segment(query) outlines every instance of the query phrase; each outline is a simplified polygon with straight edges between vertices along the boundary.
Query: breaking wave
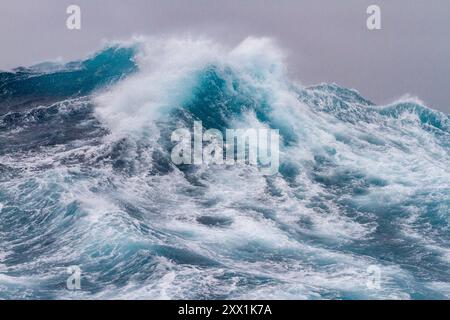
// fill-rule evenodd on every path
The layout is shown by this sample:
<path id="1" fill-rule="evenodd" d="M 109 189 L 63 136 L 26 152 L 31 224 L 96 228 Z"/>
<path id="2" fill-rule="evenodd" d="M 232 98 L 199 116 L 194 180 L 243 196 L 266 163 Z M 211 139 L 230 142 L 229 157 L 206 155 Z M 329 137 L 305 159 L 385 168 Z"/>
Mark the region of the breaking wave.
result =
<path id="1" fill-rule="evenodd" d="M 449 299 L 450 273 L 450 116 L 430 109 L 415 99 L 405 99 L 386 106 L 376 106 L 355 91 L 332 84 L 305 87 L 288 78 L 283 51 L 270 39 L 248 38 L 233 49 L 210 40 L 140 38 L 125 44 L 113 44 L 86 60 L 67 64 L 43 64 L 0 74 L 0 298 L 13 299 L 129 298 L 140 299 L 347 299 L 386 298 L 400 299 Z M 268 127 L 280 130 L 281 140 L 280 170 L 276 176 L 264 177 L 253 167 L 207 165 L 192 167 L 176 167 L 170 160 L 170 132 L 181 127 L 192 128 L 193 121 L 202 121 L 204 128 Z M 82 269 L 81 291 L 72 292 L 66 290 L 67 268 L 74 265 Z M 371 290 L 367 284 L 369 266 L 377 266 L 381 273 L 381 287 Z"/>

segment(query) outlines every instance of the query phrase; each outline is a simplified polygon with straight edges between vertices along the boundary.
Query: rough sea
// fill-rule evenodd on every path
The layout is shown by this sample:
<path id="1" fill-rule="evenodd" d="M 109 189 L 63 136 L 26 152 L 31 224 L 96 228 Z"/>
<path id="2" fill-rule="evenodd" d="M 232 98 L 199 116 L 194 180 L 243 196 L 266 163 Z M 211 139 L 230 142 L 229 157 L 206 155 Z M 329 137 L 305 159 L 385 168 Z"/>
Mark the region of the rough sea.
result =
<path id="1" fill-rule="evenodd" d="M 0 74 L 0 299 L 450 299 L 450 117 L 425 106 L 419 99 L 406 97 L 387 105 L 376 105 L 355 91 L 332 83 L 306 87 L 291 78 L 283 51 L 268 38 L 248 38 L 233 49 L 208 39 L 163 39 L 141 38 L 125 43 L 112 43 L 84 60 L 63 64 L 45 63 Z M 264 127 L 281 131 L 279 174 L 263 177 L 254 166 L 242 165 L 230 166 L 218 165 L 176 166 L 171 161 L 171 133 L 178 128 L 192 128 L 194 121 L 202 121 L 205 129 Z M 70 265 L 81 269 L 81 290 L 71 291 L 65 288 Z M 374 267 L 381 281 L 375 288 L 367 284 Z"/>

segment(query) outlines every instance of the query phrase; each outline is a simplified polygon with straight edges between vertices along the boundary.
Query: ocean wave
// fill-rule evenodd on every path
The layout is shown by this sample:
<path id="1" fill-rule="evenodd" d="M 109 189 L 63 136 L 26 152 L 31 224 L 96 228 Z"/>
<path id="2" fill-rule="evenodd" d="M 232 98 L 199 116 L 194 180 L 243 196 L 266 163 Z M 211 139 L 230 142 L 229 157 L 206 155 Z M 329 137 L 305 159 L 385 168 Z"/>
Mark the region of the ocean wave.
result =
<path id="1" fill-rule="evenodd" d="M 426 107 L 418 101 L 404 100 L 385 106 L 377 106 L 354 90 L 334 84 L 323 84 L 306 88 L 289 78 L 283 50 L 272 40 L 265 38 L 248 38 L 234 48 L 203 38 L 164 39 L 142 37 L 125 44 L 113 44 L 86 60 L 57 66 L 47 64 L 0 73 L 0 298 L 69 298 L 202 299 L 206 298 L 343 299 L 389 298 L 399 299 L 448 298 L 450 175 L 449 117 Z M 280 170 L 276 176 L 264 177 L 254 167 L 206 165 L 193 167 L 175 166 L 170 159 L 170 133 L 177 128 L 192 128 L 194 121 L 202 121 L 205 129 L 260 127 L 279 129 L 281 138 Z M 67 266 L 78 265 L 82 271 L 81 292 L 70 292 L 65 289 Z M 368 268 L 375 265 L 381 270 L 381 288 L 374 290 L 366 286 Z"/>

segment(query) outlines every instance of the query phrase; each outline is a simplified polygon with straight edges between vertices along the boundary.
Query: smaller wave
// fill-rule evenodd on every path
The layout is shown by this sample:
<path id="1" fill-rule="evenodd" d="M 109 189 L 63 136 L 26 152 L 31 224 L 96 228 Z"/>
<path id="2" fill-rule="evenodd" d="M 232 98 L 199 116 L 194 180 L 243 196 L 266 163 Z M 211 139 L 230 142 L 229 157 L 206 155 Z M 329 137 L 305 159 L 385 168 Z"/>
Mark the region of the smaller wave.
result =
<path id="1" fill-rule="evenodd" d="M 394 104 L 384 107 L 378 109 L 379 113 L 382 115 L 401 120 L 408 122 L 416 122 L 421 125 L 434 127 L 435 128 L 450 133 L 450 117 L 440 112 L 433 110 L 413 101 L 406 101 L 402 102 L 398 102 Z"/>
<path id="2" fill-rule="evenodd" d="M 136 71 L 137 67 L 134 61 L 135 53 L 135 48 L 125 47 L 108 47 L 87 60 L 66 64 L 62 66 L 50 66 L 46 64 L 28 68 L 23 68 L 17 69 L 13 72 L 0 73 L 0 112 L 17 111 L 26 107 L 52 103 L 63 100 L 84 95 L 88 95 L 97 89 L 116 82 L 124 77 Z"/>

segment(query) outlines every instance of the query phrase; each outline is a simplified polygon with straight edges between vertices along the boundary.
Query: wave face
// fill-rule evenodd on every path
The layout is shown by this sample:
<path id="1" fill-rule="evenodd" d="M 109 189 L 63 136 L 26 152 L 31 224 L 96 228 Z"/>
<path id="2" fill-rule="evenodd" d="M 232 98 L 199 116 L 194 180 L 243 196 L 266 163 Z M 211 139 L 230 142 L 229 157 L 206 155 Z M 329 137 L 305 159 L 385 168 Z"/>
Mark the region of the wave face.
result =
<path id="1" fill-rule="evenodd" d="M 288 79 L 282 51 L 271 40 L 249 38 L 233 49 L 204 39 L 139 39 L 128 45 L 113 45 L 86 60 L 65 65 L 44 64 L 0 74 L 0 298 L 13 299 L 111 299 L 115 298 L 152 299 L 344 299 L 387 298 L 399 299 L 450 299 L 450 118 L 410 98 L 385 106 L 376 106 L 353 90 L 327 84 L 305 88 Z M 171 130 L 183 127 L 192 128 L 194 121 L 202 121 L 205 128 L 269 127 L 280 130 L 281 142 L 280 171 L 276 176 L 264 177 L 254 168 L 246 166 L 213 166 L 177 167 L 170 162 Z M 76 265 L 82 269 L 81 290 L 73 292 L 66 290 L 67 268 Z M 371 265 L 379 267 L 381 284 L 376 289 L 366 285 Z"/>

